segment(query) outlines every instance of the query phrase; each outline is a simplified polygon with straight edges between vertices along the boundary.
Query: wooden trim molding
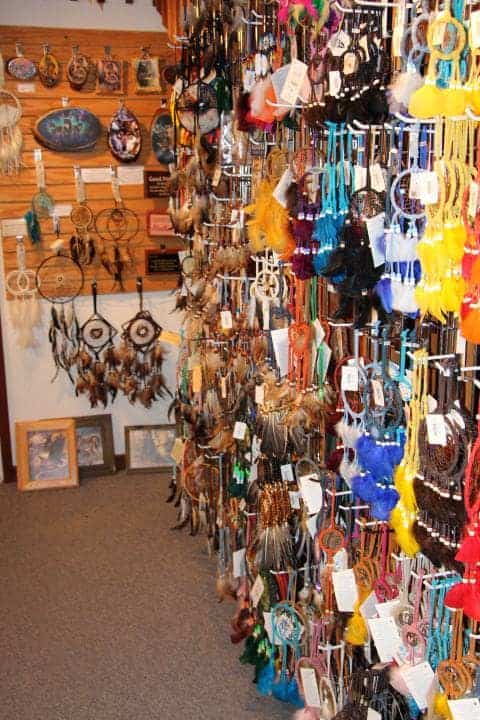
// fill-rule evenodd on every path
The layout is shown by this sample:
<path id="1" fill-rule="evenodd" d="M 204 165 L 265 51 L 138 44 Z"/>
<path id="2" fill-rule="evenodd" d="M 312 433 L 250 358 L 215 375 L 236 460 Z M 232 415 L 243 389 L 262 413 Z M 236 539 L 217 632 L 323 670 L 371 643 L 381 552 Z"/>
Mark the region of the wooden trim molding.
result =
<path id="1" fill-rule="evenodd" d="M 15 482 L 16 475 L 12 460 L 10 427 L 8 405 L 3 344 L 1 315 L 0 316 L 0 444 L 3 468 L 4 482 Z"/>

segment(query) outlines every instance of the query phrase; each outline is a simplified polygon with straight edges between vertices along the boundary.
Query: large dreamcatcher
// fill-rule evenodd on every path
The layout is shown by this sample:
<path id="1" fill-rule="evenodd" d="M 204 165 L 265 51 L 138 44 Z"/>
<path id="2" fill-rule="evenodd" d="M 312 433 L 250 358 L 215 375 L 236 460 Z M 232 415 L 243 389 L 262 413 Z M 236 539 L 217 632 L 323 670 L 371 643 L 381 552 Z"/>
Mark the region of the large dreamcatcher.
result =
<path id="1" fill-rule="evenodd" d="M 81 293 L 84 283 L 84 275 L 81 266 L 69 255 L 60 249 L 57 253 L 49 256 L 42 261 L 37 270 L 35 278 L 36 287 L 40 295 L 51 304 L 51 317 L 49 329 L 49 340 L 56 369 L 55 379 L 60 369 L 65 370 L 73 384 L 71 371 L 76 362 L 79 346 L 80 330 L 74 307 L 74 299 Z"/>
<path id="2" fill-rule="evenodd" d="M 117 331 L 111 323 L 97 311 L 97 284 L 94 280 L 92 284 L 93 312 L 80 328 L 80 347 L 77 359 L 77 366 L 78 376 L 75 389 L 77 395 L 84 394 L 88 396 L 92 408 L 101 403 L 106 407 L 110 396 L 112 402 L 117 395 L 119 384 L 119 375 L 117 370 L 120 360 L 113 343 Z"/>
<path id="3" fill-rule="evenodd" d="M 164 354 L 159 339 L 162 330 L 149 311 L 144 309 L 143 302 L 143 286 L 141 278 L 137 278 L 137 290 L 139 298 L 139 311 L 128 321 L 122 325 L 122 343 L 119 349 L 119 356 L 121 360 L 120 371 L 120 387 L 133 405 L 137 400 L 148 409 L 153 401 L 171 394 L 165 384 L 165 380 L 161 372 L 164 358 Z"/>
<path id="4" fill-rule="evenodd" d="M 124 207 L 121 201 L 116 201 L 114 207 L 102 210 L 95 216 L 95 231 L 102 242 L 102 246 L 99 257 L 102 265 L 108 273 L 114 280 L 114 289 L 117 285 L 123 292 L 124 288 L 123 280 L 126 272 L 135 272 L 135 259 L 132 251 L 134 240 L 137 235 L 140 225 L 138 215 L 133 211 Z"/>

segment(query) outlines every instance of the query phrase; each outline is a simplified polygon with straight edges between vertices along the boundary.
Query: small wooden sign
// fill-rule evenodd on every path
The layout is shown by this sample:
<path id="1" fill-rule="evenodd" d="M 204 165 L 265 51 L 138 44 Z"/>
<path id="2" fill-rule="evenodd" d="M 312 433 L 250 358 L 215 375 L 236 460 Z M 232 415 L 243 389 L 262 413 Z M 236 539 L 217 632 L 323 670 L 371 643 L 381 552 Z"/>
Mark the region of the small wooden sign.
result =
<path id="1" fill-rule="evenodd" d="M 145 252 L 145 275 L 176 274 L 180 272 L 180 262 L 177 250 L 169 250 L 147 249 Z"/>
<path id="2" fill-rule="evenodd" d="M 167 184 L 170 174 L 168 171 L 156 171 L 145 170 L 144 175 L 144 198 L 164 198 L 170 196 L 167 188 Z"/>

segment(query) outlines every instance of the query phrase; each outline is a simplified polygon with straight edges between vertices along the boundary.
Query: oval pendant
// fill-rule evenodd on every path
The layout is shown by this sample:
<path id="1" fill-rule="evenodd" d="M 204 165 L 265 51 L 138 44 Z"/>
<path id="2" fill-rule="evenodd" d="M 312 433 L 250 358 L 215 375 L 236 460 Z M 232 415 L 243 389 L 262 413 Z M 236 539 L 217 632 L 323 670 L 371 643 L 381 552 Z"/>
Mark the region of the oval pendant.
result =
<path id="1" fill-rule="evenodd" d="M 45 48 L 43 57 L 40 60 L 38 66 L 38 72 L 40 80 L 45 87 L 50 88 L 58 84 L 60 77 L 60 64 L 54 55 L 49 52 L 48 48 Z"/>
<path id="2" fill-rule="evenodd" d="M 10 75 L 19 80 L 31 80 L 37 75 L 37 68 L 34 62 L 22 56 L 18 56 L 11 59 L 7 62 L 7 70 Z"/>
<path id="3" fill-rule="evenodd" d="M 140 153 L 142 144 L 141 130 L 137 118 L 123 104 L 112 118 L 108 131 L 108 145 L 113 155 L 122 162 L 131 162 L 137 159 Z"/>

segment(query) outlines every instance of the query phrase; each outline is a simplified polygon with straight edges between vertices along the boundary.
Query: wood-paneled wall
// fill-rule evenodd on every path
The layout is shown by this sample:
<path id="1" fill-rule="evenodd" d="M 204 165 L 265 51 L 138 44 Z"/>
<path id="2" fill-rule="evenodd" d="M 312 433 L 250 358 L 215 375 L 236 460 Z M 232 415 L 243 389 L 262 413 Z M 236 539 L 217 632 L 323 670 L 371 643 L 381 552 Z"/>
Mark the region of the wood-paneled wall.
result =
<path id="1" fill-rule="evenodd" d="M 148 170 L 166 170 L 165 166 L 160 165 L 151 149 L 150 128 L 155 113 L 167 98 L 163 94 L 145 95 L 135 94 L 135 82 L 131 61 L 140 55 L 142 46 L 150 46 L 151 54 L 161 57 L 161 65 L 173 62 L 172 52 L 167 46 L 167 33 L 124 32 L 0 26 L 0 48 L 5 61 L 15 55 L 15 43 L 20 40 L 26 57 L 39 61 L 43 53 L 43 46 L 46 42 L 62 65 L 61 82 L 53 88 L 45 88 L 37 77 L 32 81 L 35 85 L 35 93 L 23 93 L 18 91 L 22 83 L 5 73 L 6 83 L 5 88 L 19 98 L 23 112 L 21 125 L 24 137 L 23 168 L 18 175 L 0 176 L 0 219 L 21 218 L 29 208 L 36 189 L 35 170 L 33 152 L 36 147 L 42 147 L 42 157 L 45 168 L 47 190 L 57 204 L 76 203 L 73 166 L 88 167 L 118 166 L 119 162 L 109 151 L 107 143 L 107 130 L 112 116 L 119 106 L 119 95 L 101 95 L 96 92 L 94 73 L 81 91 L 73 90 L 65 77 L 65 69 L 75 44 L 94 63 L 104 55 L 104 46 L 110 46 L 113 57 L 124 62 L 124 99 L 127 107 L 136 115 L 142 130 L 142 151 L 135 164 L 142 165 Z M 61 107 L 63 97 L 68 97 L 70 105 L 84 107 L 92 111 L 100 120 L 103 134 L 92 151 L 73 153 L 56 153 L 39 145 L 32 133 L 36 120 L 49 111 Z M 125 291 L 134 291 L 136 274 L 144 275 L 145 249 L 159 247 L 160 241 L 146 235 L 146 213 L 167 207 L 164 199 L 145 199 L 142 185 L 122 185 L 120 189 L 124 206 L 139 214 L 140 230 L 135 242 L 136 270 L 125 275 Z M 28 268 L 35 269 L 42 260 L 53 252 L 48 248 L 55 238 L 51 219 L 41 220 L 42 244 L 37 250 L 26 240 Z M 88 204 L 94 212 L 113 206 L 114 202 L 110 184 L 85 184 Z M 97 279 L 99 293 L 111 293 L 113 286 L 113 279 L 100 264 L 98 257 L 93 264 L 85 268 L 84 293 L 89 293 L 91 281 Z M 145 291 L 170 289 L 176 286 L 177 276 L 144 277 Z M 5 237 L 3 241 L 4 265 L 6 274 L 16 267 L 15 237 Z M 69 239 L 74 229 L 69 217 L 60 218 L 61 237 Z M 164 242 L 168 247 L 179 246 L 173 237 Z"/>

